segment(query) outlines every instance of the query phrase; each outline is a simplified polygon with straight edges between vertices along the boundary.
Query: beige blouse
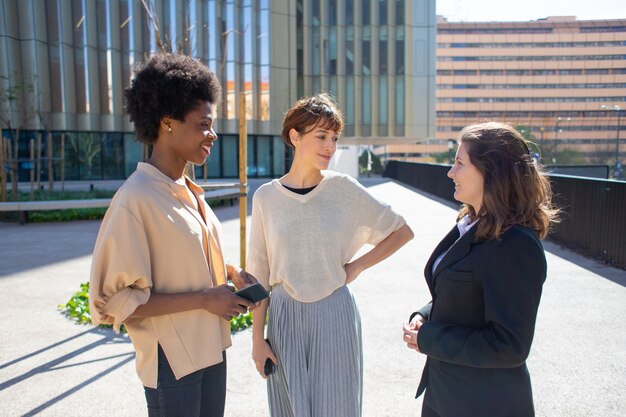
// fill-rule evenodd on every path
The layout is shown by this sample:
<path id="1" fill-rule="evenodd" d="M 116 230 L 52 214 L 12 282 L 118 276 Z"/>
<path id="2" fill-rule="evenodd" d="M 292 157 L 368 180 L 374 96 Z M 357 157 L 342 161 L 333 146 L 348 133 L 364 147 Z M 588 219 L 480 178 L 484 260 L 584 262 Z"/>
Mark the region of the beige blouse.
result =
<path id="1" fill-rule="evenodd" d="M 149 318 L 128 318 L 138 306 L 146 303 L 152 290 L 162 293 L 175 293 L 201 290 L 226 283 L 226 271 L 220 244 L 221 228 L 219 222 L 205 201 L 203 189 L 187 178 L 187 185 L 200 202 L 198 211 L 194 206 L 186 186 L 175 182 L 151 165 L 139 162 L 137 169 L 125 182 L 115 195 L 102 223 L 94 249 L 90 282 L 89 303 L 94 325 L 112 324 L 117 332 L 121 324 L 125 324 L 136 351 L 136 369 L 144 386 L 157 388 L 157 345 L 161 345 L 177 379 L 198 370 L 222 362 L 222 351 L 231 345 L 229 322 L 204 310 L 194 310 Z"/>

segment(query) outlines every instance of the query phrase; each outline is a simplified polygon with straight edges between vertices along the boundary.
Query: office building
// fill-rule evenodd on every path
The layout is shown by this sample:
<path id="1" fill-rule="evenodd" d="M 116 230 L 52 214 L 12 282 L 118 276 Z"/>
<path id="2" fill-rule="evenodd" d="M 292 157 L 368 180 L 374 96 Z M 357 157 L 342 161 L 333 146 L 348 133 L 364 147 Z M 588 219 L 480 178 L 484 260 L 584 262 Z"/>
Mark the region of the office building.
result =
<path id="1" fill-rule="evenodd" d="M 578 20 L 574 17 L 553 17 L 527 22 L 449 22 L 439 15 L 437 26 L 437 88 L 436 92 L 437 130 L 435 138 L 417 146 L 388 146 L 389 157 L 410 160 L 433 160 L 433 154 L 446 155 L 448 151 L 448 140 L 455 139 L 464 126 L 481 121 L 496 120 L 518 125 L 541 146 L 545 164 L 615 164 L 618 127 L 622 128 L 619 118 L 626 104 L 626 19 L 587 21 Z M 620 149 L 621 160 L 626 154 L 626 143 Z"/>
<path id="2" fill-rule="evenodd" d="M 42 153 L 46 156 L 47 136 L 50 131 L 57 178 L 62 137 L 64 145 L 65 179 L 92 179 L 125 178 L 146 154 L 135 140 L 132 127 L 123 109 L 123 89 L 129 85 L 134 65 L 163 48 L 200 58 L 219 76 L 223 86 L 223 100 L 217 111 L 218 140 L 205 171 L 197 167 L 196 176 L 220 178 L 237 177 L 239 98 L 245 92 L 248 139 L 248 171 L 251 176 L 278 176 L 286 172 L 291 154 L 279 138 L 284 113 L 298 98 L 321 91 L 330 91 L 344 111 L 347 125 L 342 142 L 340 153 L 356 158 L 356 144 L 413 143 L 434 135 L 435 0 L 257 0 L 41 0 L 1 0 L 0 5 L 0 89 L 17 92 L 17 99 L 0 102 L 4 137 L 8 139 L 19 129 L 20 179 L 28 179 L 29 142 L 41 133 Z M 14 129 L 7 129 L 6 119 Z"/>

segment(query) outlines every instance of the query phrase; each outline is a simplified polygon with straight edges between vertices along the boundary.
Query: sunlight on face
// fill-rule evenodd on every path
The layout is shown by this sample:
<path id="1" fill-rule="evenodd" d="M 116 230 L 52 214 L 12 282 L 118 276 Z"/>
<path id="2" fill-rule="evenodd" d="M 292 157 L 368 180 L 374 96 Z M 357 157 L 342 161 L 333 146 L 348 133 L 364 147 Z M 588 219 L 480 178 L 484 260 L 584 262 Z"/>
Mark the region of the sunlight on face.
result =
<path id="1" fill-rule="evenodd" d="M 456 153 L 455 163 L 448 173 L 448 177 L 452 179 L 455 185 L 455 189 L 454 198 L 458 201 L 472 206 L 477 213 L 482 205 L 484 186 L 484 177 L 475 165 L 472 164 L 467 150 L 468 145 L 462 142 Z"/>

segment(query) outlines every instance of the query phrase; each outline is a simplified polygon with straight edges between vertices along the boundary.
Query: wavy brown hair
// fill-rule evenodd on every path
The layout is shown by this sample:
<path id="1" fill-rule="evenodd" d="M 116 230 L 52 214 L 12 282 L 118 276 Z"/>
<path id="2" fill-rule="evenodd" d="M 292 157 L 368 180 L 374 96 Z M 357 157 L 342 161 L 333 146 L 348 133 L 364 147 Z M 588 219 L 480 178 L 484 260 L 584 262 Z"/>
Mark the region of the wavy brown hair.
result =
<path id="1" fill-rule="evenodd" d="M 321 93 L 316 95 L 298 100 L 294 106 L 286 113 L 283 124 L 282 134 L 282 138 L 286 145 L 293 148 L 289 133 L 290 129 L 295 129 L 298 133 L 303 134 L 310 132 L 317 126 L 334 131 L 338 134 L 342 133 L 344 127 L 343 116 L 331 96 L 325 93 Z"/>
<path id="2" fill-rule="evenodd" d="M 484 181 L 483 200 L 480 210 L 477 214 L 473 207 L 466 204 L 461 207 L 458 220 L 468 214 L 471 220 L 480 219 L 475 237 L 480 240 L 489 239 L 499 239 L 507 230 L 516 225 L 520 225 L 533 229 L 541 239 L 548 234 L 551 223 L 558 221 L 558 211 L 552 203 L 552 193 L 550 184 L 538 163 L 533 160 L 529 145 L 518 131 L 506 124 L 494 122 L 470 125 L 460 132 L 460 142 L 466 144 L 470 161 L 482 174 Z"/>

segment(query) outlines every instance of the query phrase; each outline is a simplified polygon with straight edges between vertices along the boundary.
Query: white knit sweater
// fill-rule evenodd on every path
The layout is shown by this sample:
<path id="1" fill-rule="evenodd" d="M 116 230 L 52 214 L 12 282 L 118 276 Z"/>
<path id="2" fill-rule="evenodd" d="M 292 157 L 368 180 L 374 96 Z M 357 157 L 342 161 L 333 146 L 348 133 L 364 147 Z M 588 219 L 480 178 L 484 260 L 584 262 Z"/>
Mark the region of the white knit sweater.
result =
<path id="1" fill-rule="evenodd" d="M 388 205 L 374 198 L 353 177 L 330 171 L 323 171 L 324 178 L 315 189 L 304 195 L 287 190 L 277 179 L 263 185 L 254 193 L 247 271 L 254 275 L 267 289 L 281 283 L 292 298 L 302 302 L 314 302 L 324 298 L 345 284 L 346 275 L 343 267 L 364 244 L 376 245 L 405 224 L 405 220 Z"/>

